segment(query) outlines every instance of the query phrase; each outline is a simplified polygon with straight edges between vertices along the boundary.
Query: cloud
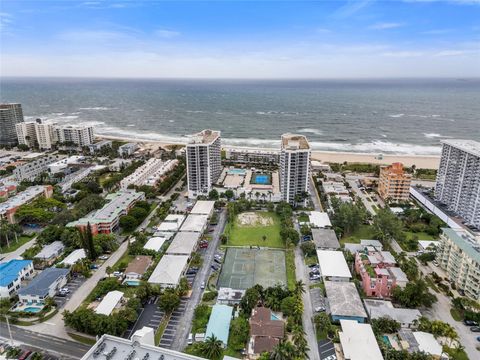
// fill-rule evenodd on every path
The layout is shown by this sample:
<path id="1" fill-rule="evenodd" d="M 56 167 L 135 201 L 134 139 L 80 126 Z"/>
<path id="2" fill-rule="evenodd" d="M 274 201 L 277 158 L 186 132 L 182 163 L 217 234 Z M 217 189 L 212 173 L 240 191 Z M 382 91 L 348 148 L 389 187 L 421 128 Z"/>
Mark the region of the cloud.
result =
<path id="1" fill-rule="evenodd" d="M 422 34 L 429 35 L 441 35 L 451 33 L 455 30 L 452 29 L 433 29 L 431 30 L 423 31 Z"/>
<path id="2" fill-rule="evenodd" d="M 377 30 L 381 30 L 397 28 L 404 26 L 404 24 L 400 23 L 388 22 L 384 22 L 382 23 L 377 23 L 370 26 L 369 29 Z"/>
<path id="3" fill-rule="evenodd" d="M 180 36 L 181 34 L 180 32 L 171 30 L 163 29 L 159 29 L 154 32 L 155 35 L 162 38 L 168 39 Z"/>
<path id="4" fill-rule="evenodd" d="M 340 18 L 346 18 L 351 16 L 369 5 L 374 1 L 372 0 L 348 0 L 347 4 L 346 4 L 342 6 L 334 12 L 333 17 Z"/>
<path id="5" fill-rule="evenodd" d="M 388 52 L 385 52 L 379 55 L 389 57 L 403 58 L 407 58 L 420 57 L 425 55 L 425 53 L 420 51 L 392 51 Z"/>

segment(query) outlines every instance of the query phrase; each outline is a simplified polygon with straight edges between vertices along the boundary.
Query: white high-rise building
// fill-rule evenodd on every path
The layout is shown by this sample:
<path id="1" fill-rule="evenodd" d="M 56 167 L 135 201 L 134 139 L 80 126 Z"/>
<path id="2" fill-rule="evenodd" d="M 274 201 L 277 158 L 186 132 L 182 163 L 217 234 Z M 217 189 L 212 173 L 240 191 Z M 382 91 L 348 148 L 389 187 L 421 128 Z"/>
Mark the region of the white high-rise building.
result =
<path id="1" fill-rule="evenodd" d="M 89 125 L 84 125 L 81 124 L 77 125 L 70 125 L 56 126 L 55 131 L 58 142 L 63 143 L 72 143 L 81 147 L 91 145 L 94 141 L 94 130 L 93 126 Z"/>
<path id="2" fill-rule="evenodd" d="M 221 142 L 220 131 L 204 130 L 197 134 L 193 135 L 186 147 L 187 173 L 188 185 L 188 197 L 195 197 L 199 195 L 207 195 L 212 188 L 212 184 L 217 181 L 221 173 Z"/>
<path id="3" fill-rule="evenodd" d="M 469 140 L 443 140 L 442 154 L 440 162 L 435 190 L 435 198 L 442 203 L 446 204 L 449 210 L 454 212 L 464 219 L 466 225 L 480 228 L 480 142 Z"/>
<path id="4" fill-rule="evenodd" d="M 43 121 L 39 119 L 34 120 L 36 121 L 24 122 L 16 124 L 16 131 L 19 144 L 24 144 L 30 147 L 37 147 L 43 150 L 47 150 L 51 149 L 53 145 L 57 142 L 56 134 L 54 130 L 55 122 L 49 121 Z"/>
<path id="5" fill-rule="evenodd" d="M 12 146 L 17 144 L 16 128 L 14 127 L 19 123 L 24 122 L 23 112 L 22 109 L 21 104 L 15 103 L 7 104 L 0 104 L 0 146 L 3 145 Z"/>
<path id="6" fill-rule="evenodd" d="M 311 150 L 307 139 L 304 135 L 284 134 L 281 138 L 280 171 L 280 187 L 282 195 L 282 200 L 293 205 L 307 202 L 305 196 L 308 192 L 308 188 L 310 173 L 310 164 Z"/>

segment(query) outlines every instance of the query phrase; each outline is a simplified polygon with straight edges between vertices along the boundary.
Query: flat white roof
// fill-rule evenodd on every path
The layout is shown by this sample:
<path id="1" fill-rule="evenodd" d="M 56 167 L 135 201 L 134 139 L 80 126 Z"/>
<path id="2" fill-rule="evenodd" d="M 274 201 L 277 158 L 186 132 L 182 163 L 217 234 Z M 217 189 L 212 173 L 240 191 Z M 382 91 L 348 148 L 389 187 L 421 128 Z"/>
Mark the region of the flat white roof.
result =
<path id="1" fill-rule="evenodd" d="M 318 257 L 321 275 L 324 277 L 338 277 L 351 278 L 351 274 L 349 268 L 342 251 L 322 250 L 317 250 L 317 257 Z"/>
<path id="2" fill-rule="evenodd" d="M 190 255 L 194 250 L 201 234 L 197 232 L 178 232 L 175 236 L 172 242 L 168 248 L 165 254 L 171 254 Z"/>
<path id="3" fill-rule="evenodd" d="M 188 262 L 189 256 L 183 255 L 169 255 L 165 254 L 161 259 L 157 266 L 148 280 L 149 283 L 160 284 L 171 286 L 176 286 L 179 282 L 181 276 Z"/>
<path id="4" fill-rule="evenodd" d="M 65 247 L 61 241 L 55 241 L 43 247 L 41 251 L 35 256 L 35 258 L 42 259 L 49 259 L 53 256 L 56 256 L 63 251 Z"/>
<path id="5" fill-rule="evenodd" d="M 83 249 L 77 249 L 70 253 L 61 263 L 61 264 L 70 265 L 70 266 L 74 264 L 78 261 L 82 259 L 86 258 L 86 254 L 85 249 L 81 248 Z"/>
<path id="6" fill-rule="evenodd" d="M 203 230 L 205 226 L 208 221 L 208 217 L 207 215 L 203 215 L 191 214 L 186 219 L 181 228 L 181 231 L 199 232 L 203 231 Z"/>
<path id="7" fill-rule="evenodd" d="M 362 324 L 352 320 L 340 320 L 342 329 L 339 333 L 340 340 L 342 347 L 345 359 L 350 360 L 384 360 L 372 329 L 369 324 Z"/>
<path id="8" fill-rule="evenodd" d="M 107 316 L 111 314 L 113 310 L 119 303 L 122 300 L 124 293 L 120 291 L 115 290 L 107 293 L 99 304 L 95 309 L 95 313 L 100 314 L 107 315 Z"/>
<path id="9" fill-rule="evenodd" d="M 332 225 L 329 218 L 328 214 L 326 212 L 312 211 L 311 211 L 309 215 L 309 222 L 313 224 L 316 227 L 323 228 L 327 227 L 331 227 Z"/>
<path id="10" fill-rule="evenodd" d="M 162 222 L 157 228 L 158 231 L 161 231 L 174 232 L 179 230 L 181 223 L 173 222 Z"/>
<path id="11" fill-rule="evenodd" d="M 444 144 L 446 144 L 452 146 L 461 150 L 469 153 L 475 156 L 480 157 L 480 142 L 472 140 L 458 139 L 447 139 L 440 141 Z"/>
<path id="12" fill-rule="evenodd" d="M 442 347 L 435 338 L 432 334 L 424 332 L 413 332 L 413 335 L 418 344 L 419 351 L 423 351 L 427 354 L 430 354 L 434 356 L 440 356 L 442 353 Z"/>
<path id="13" fill-rule="evenodd" d="M 195 214 L 210 215 L 214 208 L 215 201 L 199 200 L 195 203 L 195 204 L 190 213 Z"/>
<path id="14" fill-rule="evenodd" d="M 160 251 L 160 250 L 167 239 L 164 237 L 160 237 L 154 236 L 156 237 L 151 237 L 144 246 L 143 248 L 149 250 Z"/>
<path id="15" fill-rule="evenodd" d="M 176 222 L 180 224 L 178 225 L 182 224 L 186 217 L 186 215 L 178 214 L 170 214 L 162 221 L 167 222 Z"/>

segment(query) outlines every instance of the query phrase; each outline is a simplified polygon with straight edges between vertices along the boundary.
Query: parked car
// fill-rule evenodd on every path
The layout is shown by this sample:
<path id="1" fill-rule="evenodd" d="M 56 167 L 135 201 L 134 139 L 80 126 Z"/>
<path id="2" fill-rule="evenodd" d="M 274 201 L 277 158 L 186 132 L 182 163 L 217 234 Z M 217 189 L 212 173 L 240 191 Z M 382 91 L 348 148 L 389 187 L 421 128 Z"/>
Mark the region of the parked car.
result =
<path id="1" fill-rule="evenodd" d="M 470 328 L 470 331 L 475 332 L 480 332 L 480 327 L 478 326 L 474 326 Z"/>
<path id="2" fill-rule="evenodd" d="M 479 325 L 478 322 L 477 322 L 473 320 L 464 320 L 464 324 L 468 326 L 477 326 Z"/>
<path id="3" fill-rule="evenodd" d="M 330 355 L 323 359 L 324 360 L 335 360 L 337 359 L 336 355 L 332 354 L 333 355 Z"/>
<path id="4" fill-rule="evenodd" d="M 307 267 L 311 268 L 319 267 L 319 264 L 312 264 Z"/>
<path id="5" fill-rule="evenodd" d="M 326 311 L 326 310 L 324 306 L 320 306 L 315 308 L 315 312 L 322 312 Z"/>
<path id="6" fill-rule="evenodd" d="M 103 256 L 99 256 L 98 259 L 101 260 L 106 260 L 110 257 L 107 255 L 101 255 Z"/>
<path id="7" fill-rule="evenodd" d="M 59 290 L 62 292 L 66 292 L 67 294 L 70 293 L 70 289 L 68 287 L 64 287 Z"/>
<path id="8" fill-rule="evenodd" d="M 33 352 L 29 350 L 28 350 L 24 352 L 23 352 L 19 358 L 17 359 L 20 360 L 26 360 L 28 356 Z"/>
<path id="9" fill-rule="evenodd" d="M 214 262 L 215 262 L 219 264 L 221 264 L 221 260 L 220 260 L 216 258 L 215 257 Z"/>
<path id="10" fill-rule="evenodd" d="M 98 269 L 98 265 L 94 264 L 91 264 L 90 267 L 90 269 Z"/>
<path id="11" fill-rule="evenodd" d="M 187 340 L 187 344 L 189 345 L 193 344 L 193 334 L 191 333 L 189 333 Z"/>
<path id="12" fill-rule="evenodd" d="M 123 273 L 119 271 L 114 271 L 113 274 L 113 276 L 118 277 L 124 276 L 123 275 Z"/>
<path id="13" fill-rule="evenodd" d="M 439 263 L 435 260 L 433 260 L 433 265 L 437 267 L 439 266 Z"/>
<path id="14" fill-rule="evenodd" d="M 480 342 L 480 336 L 475 339 Z"/>
<path id="15" fill-rule="evenodd" d="M 197 273 L 198 271 L 193 269 L 189 269 L 186 273 L 188 275 L 192 275 Z"/>
<path id="16" fill-rule="evenodd" d="M 206 286 L 205 281 L 203 281 L 200 287 L 202 290 L 205 289 L 205 284 Z"/>

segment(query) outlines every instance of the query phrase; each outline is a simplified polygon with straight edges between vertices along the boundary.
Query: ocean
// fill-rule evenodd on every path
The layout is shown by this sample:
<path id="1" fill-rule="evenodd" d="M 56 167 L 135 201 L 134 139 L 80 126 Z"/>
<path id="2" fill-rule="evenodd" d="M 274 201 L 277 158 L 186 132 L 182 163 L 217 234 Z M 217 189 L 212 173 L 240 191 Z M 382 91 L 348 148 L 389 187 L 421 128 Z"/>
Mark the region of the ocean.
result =
<path id="1" fill-rule="evenodd" d="M 280 134 L 288 132 L 299 133 L 307 136 L 313 149 L 317 150 L 414 155 L 435 155 L 440 153 L 440 140 L 448 138 L 462 138 L 480 141 L 480 79 L 386 80 L 162 80 L 136 79 L 132 80 L 92 79 L 56 79 L 2 78 L 0 85 L 0 102 L 22 102 L 26 119 L 43 118 L 65 123 L 87 122 L 95 124 L 97 134 L 149 140 L 185 142 L 188 135 L 206 128 L 222 130 L 222 142 L 230 145 L 278 148 Z"/>

